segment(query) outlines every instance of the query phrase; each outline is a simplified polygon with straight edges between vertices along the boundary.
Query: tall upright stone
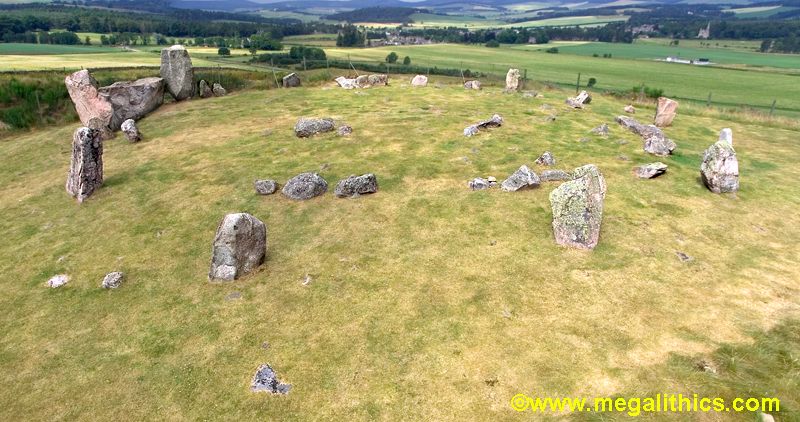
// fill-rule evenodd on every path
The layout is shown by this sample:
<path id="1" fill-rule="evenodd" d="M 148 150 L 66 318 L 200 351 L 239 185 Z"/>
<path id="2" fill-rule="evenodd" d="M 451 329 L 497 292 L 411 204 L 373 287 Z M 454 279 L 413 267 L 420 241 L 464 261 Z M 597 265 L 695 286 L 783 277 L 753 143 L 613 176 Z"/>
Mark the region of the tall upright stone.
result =
<path id="1" fill-rule="evenodd" d="M 703 160 L 701 166 L 701 177 L 704 184 L 708 189 L 715 193 L 737 192 L 739 188 L 739 177 L 738 160 L 734 149 L 731 143 L 724 139 L 718 141 L 709 147 L 704 153 Z"/>
<path id="2" fill-rule="evenodd" d="M 573 173 L 574 179 L 563 183 L 551 192 L 550 199 L 553 215 L 553 229 L 556 242 L 562 245 L 583 249 L 594 249 L 598 243 L 600 232 L 606 186 L 605 180 L 597 167 L 591 164 L 577 168 Z"/>
<path id="3" fill-rule="evenodd" d="M 218 226 L 212 248 L 212 259 L 208 277 L 212 281 L 232 281 L 254 270 L 264 262 L 267 249 L 267 232 L 266 225 L 257 218 L 247 213 L 232 213 L 225 216 Z"/>
<path id="4" fill-rule="evenodd" d="M 191 59 L 187 50 L 182 45 L 175 45 L 171 47 L 162 49 L 161 54 L 161 60 L 160 75 L 165 81 L 168 92 L 178 101 L 190 98 L 194 95 L 194 73 Z"/>
<path id="5" fill-rule="evenodd" d="M 69 194 L 76 198 L 78 202 L 82 202 L 103 184 L 103 145 L 100 130 L 83 127 L 76 130 L 73 137 L 71 162 L 68 177 L 66 183 L 66 189 Z"/>
<path id="6" fill-rule="evenodd" d="M 656 114 L 654 120 L 654 124 L 659 127 L 666 127 L 671 125 L 673 120 L 676 115 L 679 103 L 677 101 L 664 97 L 658 97 Z"/>
<path id="7" fill-rule="evenodd" d="M 512 68 L 507 72 L 506 79 L 506 83 L 505 92 L 517 92 L 520 88 L 520 70 Z"/>

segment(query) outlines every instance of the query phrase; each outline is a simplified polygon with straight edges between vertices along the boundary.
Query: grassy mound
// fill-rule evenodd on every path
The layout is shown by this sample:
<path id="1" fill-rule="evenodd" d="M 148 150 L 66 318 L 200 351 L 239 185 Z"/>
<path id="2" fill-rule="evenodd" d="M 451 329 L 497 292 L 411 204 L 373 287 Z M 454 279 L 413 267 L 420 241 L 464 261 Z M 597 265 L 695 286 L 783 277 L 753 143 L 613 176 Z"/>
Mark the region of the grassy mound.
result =
<path id="1" fill-rule="evenodd" d="M 799 410 L 797 319 L 799 309 L 797 243 L 800 233 L 796 127 L 737 120 L 684 108 L 666 133 L 679 144 L 675 155 L 661 160 L 642 152 L 640 140 L 612 122 L 624 104 L 610 98 L 597 97 L 586 110 L 570 110 L 562 103 L 568 92 L 545 91 L 543 100 L 502 94 L 497 87 L 474 93 L 454 85 L 413 89 L 398 81 L 390 87 L 350 92 L 328 87 L 242 92 L 226 97 L 169 104 L 139 123 L 145 141 L 128 145 L 121 135 L 105 144 L 105 187 L 80 206 L 63 191 L 74 125 L 36 131 L 0 141 L 0 289 L 0 344 L 0 419 L 208 419 L 269 420 L 372 419 L 461 420 L 518 419 L 508 402 L 517 393 L 566 396 L 631 394 L 652 391 L 689 394 L 780 397 L 782 414 Z M 522 164 L 530 164 L 547 149 L 563 170 L 594 162 L 609 184 L 599 246 L 592 252 L 564 249 L 553 242 L 548 195 L 556 183 L 523 192 L 469 191 L 467 181 L 476 176 L 506 177 Z M 230 284 L 209 284 L 206 279 L 215 227 L 225 213 L 249 212 L 268 224 L 269 249 L 263 270 Z M 285 180 L 303 171 L 317 171 L 331 183 L 353 174 L 376 173 L 380 192 L 355 199 L 337 199 L 331 194 L 303 202 L 254 195 L 254 178 Z M 699 180 L 700 156 L 722 127 L 732 127 L 742 176 L 738 195 L 714 195 Z M 299 116 L 333 117 L 354 126 L 353 136 L 297 139 L 291 129 Z M 249 382 L 261 363 L 268 363 L 293 390 L 282 397 L 250 393 Z M 462 136 L 463 127 L 500 112 L 507 124 L 469 139 Z M 668 163 L 668 173 L 654 180 L 639 180 L 630 173 L 633 166 L 654 161 Z M 697 373 L 692 366 L 698 355 L 718 360 L 735 354 L 736 366 L 719 361 L 719 375 Z M 127 273 L 127 283 L 113 292 L 98 288 L 105 273 L 118 270 Z M 73 279 L 59 290 L 45 287 L 47 278 L 65 272 Z M 588 132 L 602 123 L 610 123 L 611 135 L 604 139 Z M 753 337 L 774 347 L 749 349 Z M 641 109 L 637 117 L 645 121 L 653 109 Z M 694 258 L 683 263 L 677 251 Z"/>

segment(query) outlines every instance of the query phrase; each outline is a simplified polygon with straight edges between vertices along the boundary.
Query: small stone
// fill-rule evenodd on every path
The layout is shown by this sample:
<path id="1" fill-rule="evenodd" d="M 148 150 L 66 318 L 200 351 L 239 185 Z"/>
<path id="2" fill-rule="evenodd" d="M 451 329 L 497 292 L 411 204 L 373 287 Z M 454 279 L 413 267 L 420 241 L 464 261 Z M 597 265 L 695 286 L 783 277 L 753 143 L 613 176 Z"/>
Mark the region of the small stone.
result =
<path id="1" fill-rule="evenodd" d="M 341 125 L 337 130 L 337 134 L 340 136 L 348 136 L 353 133 L 353 129 L 351 126 L 347 125 Z"/>
<path id="2" fill-rule="evenodd" d="M 105 276 L 100 286 L 105 289 L 115 289 L 121 286 L 124 279 L 124 273 L 120 272 L 111 272 Z"/>
<path id="3" fill-rule="evenodd" d="M 633 171 L 636 176 L 640 178 L 649 179 L 657 177 L 665 173 L 668 167 L 666 164 L 659 162 L 655 162 L 639 166 L 634 168 Z"/>
<path id="4" fill-rule="evenodd" d="M 226 301 L 237 300 L 242 298 L 242 293 L 237 291 L 236 291 L 229 293 L 225 298 Z"/>
<path id="5" fill-rule="evenodd" d="M 497 241 L 495 240 L 491 240 L 493 241 L 490 241 L 489 245 L 491 246 L 495 246 L 497 243 Z"/>
<path id="6" fill-rule="evenodd" d="M 609 128 L 608 124 L 604 123 L 603 124 L 593 129 L 592 130 L 591 132 L 598 135 L 603 136 L 607 136 L 609 133 Z"/>
<path id="7" fill-rule="evenodd" d="M 471 125 L 467 127 L 466 127 L 463 132 L 464 136 L 469 137 L 476 135 L 480 132 L 479 131 L 476 125 Z"/>
<path id="8" fill-rule="evenodd" d="M 501 315 L 505 318 L 509 319 L 513 316 L 511 310 L 510 310 L 507 308 L 506 308 L 502 311 Z"/>
<path id="9" fill-rule="evenodd" d="M 284 88 L 299 87 L 301 86 L 301 81 L 299 75 L 296 74 L 298 73 L 290 73 L 282 78 L 282 84 Z"/>
<path id="10" fill-rule="evenodd" d="M 505 180 L 501 183 L 501 190 L 508 192 L 513 192 L 521 189 L 537 187 L 540 183 L 539 177 L 529 168 L 525 165 L 522 165 L 521 167 Z"/>
<path id="11" fill-rule="evenodd" d="M 338 197 L 355 197 L 365 194 L 369 194 L 377 192 L 378 188 L 377 180 L 375 174 L 370 173 L 359 176 L 351 175 L 351 176 L 338 182 L 333 193 Z"/>
<path id="12" fill-rule="evenodd" d="M 503 125 L 504 121 L 502 117 L 498 114 L 494 114 L 490 119 L 481 121 L 464 129 L 464 135 L 468 137 L 478 134 L 479 130 L 488 128 L 493 127 L 499 127 Z"/>
<path id="13" fill-rule="evenodd" d="M 476 190 L 480 190 L 489 189 L 491 186 L 490 182 L 487 180 L 479 177 L 472 180 L 468 182 L 468 185 L 470 189 L 474 191 Z"/>
<path id="14" fill-rule="evenodd" d="M 583 143 L 587 143 L 591 141 L 591 139 L 585 137 L 581 137 L 578 141 L 578 142 Z"/>
<path id="15" fill-rule="evenodd" d="M 55 288 L 57 288 L 66 284 L 69 280 L 69 276 L 67 275 L 62 274 L 60 275 L 56 275 L 49 279 L 47 283 L 48 287 Z"/>
<path id="16" fill-rule="evenodd" d="M 765 413 L 761 413 L 760 416 L 761 422 L 775 422 L 775 420 L 773 416 L 769 414 Z"/>
<path id="17" fill-rule="evenodd" d="M 624 112 L 630 114 L 635 114 L 636 110 L 633 105 L 628 105 L 623 108 L 623 110 Z"/>
<path id="18" fill-rule="evenodd" d="M 307 286 L 311 284 L 313 280 L 312 276 L 310 274 L 306 274 L 303 279 L 302 283 L 300 283 L 304 286 Z"/>
<path id="19" fill-rule="evenodd" d="M 551 166 L 556 164 L 556 160 L 551 153 L 552 152 L 546 151 L 534 162 L 537 164 L 547 166 Z"/>
<path id="20" fill-rule="evenodd" d="M 678 251 L 677 250 L 676 254 L 680 260 L 680 261 L 685 262 L 689 262 L 693 260 L 694 259 L 690 256 L 682 252 Z"/>
<path id="21" fill-rule="evenodd" d="M 282 194 L 291 199 L 298 200 L 306 200 L 324 194 L 327 190 L 328 186 L 327 182 L 317 173 L 306 172 L 298 175 L 287 181 L 282 190 Z"/>
<path id="22" fill-rule="evenodd" d="M 621 125 L 642 138 L 644 142 L 643 147 L 644 151 L 659 156 L 666 156 L 672 154 L 672 151 L 676 148 L 676 144 L 671 139 L 667 138 L 663 132 L 659 128 L 654 125 L 643 125 L 633 118 L 626 116 L 617 116 L 615 120 Z"/>
<path id="23" fill-rule="evenodd" d="M 264 341 L 263 343 L 262 341 L 261 347 L 262 349 L 267 350 L 270 348 L 270 343 L 266 341 Z"/>
<path id="24" fill-rule="evenodd" d="M 200 98 L 209 98 L 214 96 L 214 94 L 210 84 L 205 80 L 201 80 L 199 83 L 198 88 L 198 93 Z"/>
<path id="25" fill-rule="evenodd" d="M 717 373 L 717 369 L 715 365 L 711 361 L 704 359 L 700 359 L 696 364 L 696 368 L 700 371 L 715 374 Z"/>
<path id="26" fill-rule="evenodd" d="M 274 194 L 277 190 L 278 185 L 276 181 L 267 179 L 263 180 L 256 180 L 254 183 L 254 187 L 257 194 L 262 195 L 269 195 Z"/>
<path id="27" fill-rule="evenodd" d="M 534 91 L 524 91 L 522 95 L 524 99 L 525 98 L 535 98 L 539 96 L 538 92 Z"/>
<path id="28" fill-rule="evenodd" d="M 467 81 L 463 84 L 465 89 L 477 90 L 481 90 L 481 83 L 477 80 L 472 80 L 471 81 Z"/>
<path id="29" fill-rule="evenodd" d="M 225 96 L 227 93 L 226 89 L 223 88 L 221 84 L 217 83 L 214 83 L 212 89 L 213 94 L 218 97 Z"/>
<path id="30" fill-rule="evenodd" d="M 484 380 L 485 384 L 490 387 L 495 387 L 499 382 L 499 381 L 496 376 L 495 377 L 488 379 Z"/>
<path id="31" fill-rule="evenodd" d="M 617 158 L 622 161 L 629 161 L 630 159 L 627 155 L 621 154 L 617 156 Z"/>
<path id="32" fill-rule="evenodd" d="M 251 384 L 251 390 L 254 392 L 268 392 L 274 394 L 288 394 L 291 388 L 291 385 L 282 383 L 277 379 L 277 375 L 269 364 L 262 364 L 257 370 Z"/>
<path id="33" fill-rule="evenodd" d="M 294 128 L 295 133 L 297 137 L 309 137 L 319 133 L 334 131 L 335 127 L 334 120 L 329 118 L 307 118 L 303 117 L 303 118 L 298 119 Z"/>
<path id="34" fill-rule="evenodd" d="M 125 134 L 126 138 L 129 142 L 133 143 L 137 142 L 141 140 L 141 135 L 133 119 L 127 119 L 122 123 L 121 128 L 122 132 Z"/>
<path id="35" fill-rule="evenodd" d="M 555 114 L 551 114 L 545 118 L 545 122 L 548 123 L 556 121 L 556 116 Z"/>

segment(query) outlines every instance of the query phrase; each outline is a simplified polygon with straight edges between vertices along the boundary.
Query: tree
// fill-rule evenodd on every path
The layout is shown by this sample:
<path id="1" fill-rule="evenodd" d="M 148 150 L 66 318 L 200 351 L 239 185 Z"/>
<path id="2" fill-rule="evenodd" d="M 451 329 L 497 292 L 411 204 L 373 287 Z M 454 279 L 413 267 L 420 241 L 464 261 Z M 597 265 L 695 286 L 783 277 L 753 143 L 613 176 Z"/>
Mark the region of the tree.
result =
<path id="1" fill-rule="evenodd" d="M 337 41 L 336 45 L 339 47 L 363 47 L 365 43 L 365 34 L 361 32 L 352 24 L 349 24 L 344 26 L 337 36 Z"/>
<path id="2" fill-rule="evenodd" d="M 493 48 L 498 48 L 499 46 L 499 42 L 495 39 L 488 41 L 485 45 L 486 47 Z"/>
<path id="3" fill-rule="evenodd" d="M 386 56 L 385 61 L 388 63 L 396 63 L 398 59 L 398 55 L 394 52 L 391 52 Z"/>
<path id="4" fill-rule="evenodd" d="M 587 84 L 587 88 L 590 88 L 595 86 L 597 82 L 596 78 L 592 77 L 590 77 Z"/>
<path id="5" fill-rule="evenodd" d="M 218 49 L 218 55 L 225 56 L 230 56 L 231 53 L 229 48 L 225 47 L 222 47 Z"/>
<path id="6" fill-rule="evenodd" d="M 405 58 L 403 60 L 403 65 L 408 66 L 411 64 L 411 60 L 409 56 L 405 56 Z"/>
<path id="7" fill-rule="evenodd" d="M 89 36 L 86 36 L 85 39 L 85 45 L 91 45 L 91 40 Z"/>

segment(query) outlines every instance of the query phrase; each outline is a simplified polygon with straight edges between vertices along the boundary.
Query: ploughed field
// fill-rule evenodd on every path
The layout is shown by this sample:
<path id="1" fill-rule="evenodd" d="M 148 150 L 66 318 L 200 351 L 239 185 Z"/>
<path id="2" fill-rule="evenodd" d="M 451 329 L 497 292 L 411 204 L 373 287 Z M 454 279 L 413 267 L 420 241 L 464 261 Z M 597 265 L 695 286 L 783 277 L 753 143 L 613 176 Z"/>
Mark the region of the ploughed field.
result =
<path id="1" fill-rule="evenodd" d="M 515 394 L 563 396 L 629 396 L 662 393 L 726 397 L 779 397 L 778 419 L 797 417 L 800 344 L 800 295 L 797 240 L 800 236 L 797 125 L 786 121 L 759 122 L 682 105 L 672 126 L 664 130 L 678 145 L 672 157 L 655 157 L 643 152 L 640 138 L 613 122 L 626 103 L 599 95 L 582 111 L 566 107 L 567 91 L 544 90 L 542 99 L 502 93 L 498 87 L 469 92 L 454 84 L 411 89 L 405 77 L 388 87 L 346 91 L 332 86 L 243 92 L 223 97 L 168 104 L 137 123 L 144 141 L 129 145 L 121 134 L 104 144 L 105 185 L 81 205 L 64 190 L 75 124 L 23 133 L 0 141 L 0 309 L 0 420 L 86 419 L 385 420 L 515 420 L 521 417 L 508 403 Z M 558 170 L 596 163 L 608 184 L 599 244 L 592 252 L 565 248 L 554 243 L 548 195 L 558 181 L 516 192 L 469 190 L 467 180 L 491 175 L 501 181 L 525 163 L 539 173 L 535 160 L 544 151 L 553 152 Z M 214 233 L 224 214 L 247 211 L 267 224 L 268 250 L 265 264 L 256 272 L 228 284 L 207 282 Z M 718 195 L 705 189 L 698 174 L 702 154 L 723 127 L 732 127 L 741 176 L 739 193 Z M 331 185 L 327 194 L 304 202 L 254 194 L 253 180 L 271 177 L 281 183 L 306 170 L 319 172 Z M 330 133 L 300 140 L 291 129 L 299 117 L 333 117 L 354 127 L 349 138 Z M 374 172 L 380 191 L 352 199 L 335 198 L 331 189 L 340 178 Z M 266 362 L 292 390 L 284 396 L 249 391 L 254 372 Z M 632 167 L 655 161 L 667 163 L 667 173 L 649 181 L 632 176 Z M 467 139 L 463 127 L 500 113 L 506 122 Z M 104 274 L 125 271 L 126 281 L 116 291 L 99 288 Z M 753 420 L 749 414 L 688 415 L 711 420 Z M 50 290 L 45 281 L 62 272 L 72 277 L 67 285 Z M 648 123 L 654 108 L 638 105 L 637 119 Z M 604 122 L 611 127 L 607 138 L 589 133 Z M 699 359 L 713 363 L 717 374 L 697 370 Z"/>

